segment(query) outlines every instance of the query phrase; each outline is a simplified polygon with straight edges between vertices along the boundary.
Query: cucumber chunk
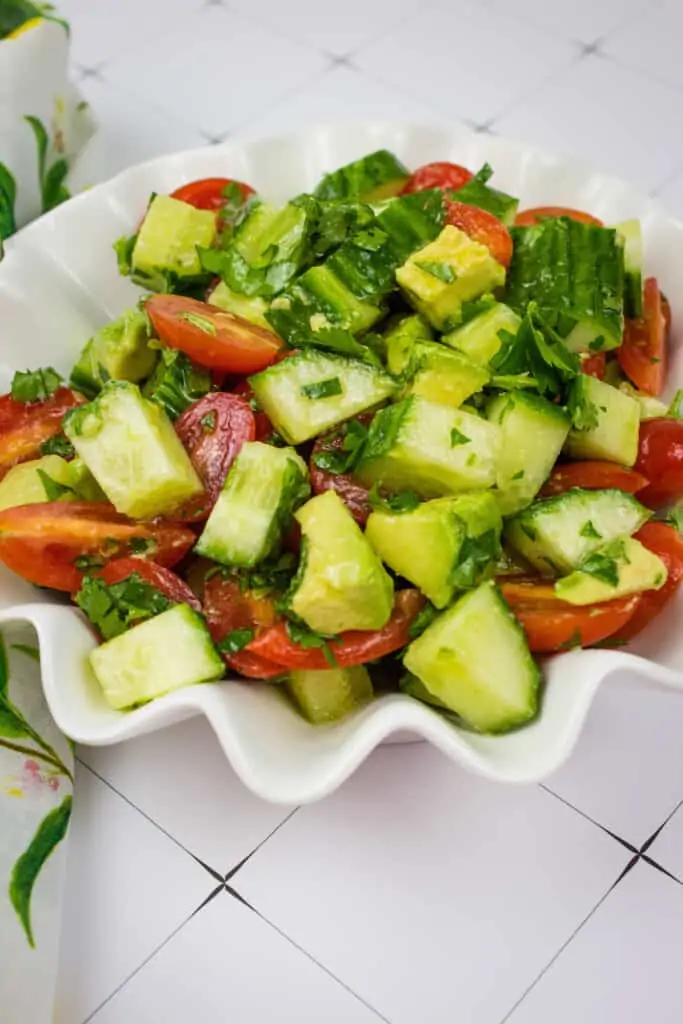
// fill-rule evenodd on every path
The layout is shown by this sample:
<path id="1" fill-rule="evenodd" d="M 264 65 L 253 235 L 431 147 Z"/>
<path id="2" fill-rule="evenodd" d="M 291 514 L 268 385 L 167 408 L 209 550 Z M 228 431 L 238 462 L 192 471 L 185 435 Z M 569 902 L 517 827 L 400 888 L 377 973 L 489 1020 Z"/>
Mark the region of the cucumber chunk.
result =
<path id="1" fill-rule="evenodd" d="M 493 583 L 489 581 L 461 597 L 451 608 L 439 615 L 407 649 L 404 656 L 404 666 L 422 681 L 431 694 L 473 728 L 482 732 L 498 733 L 507 731 L 531 719 L 537 713 L 540 672 L 529 651 L 523 631 Z"/>
<path id="2" fill-rule="evenodd" d="M 531 502 L 546 479 L 562 449 L 570 429 L 570 419 L 564 411 L 540 396 L 520 391 L 498 396 L 488 404 L 487 418 L 501 427 L 502 444 L 497 470 L 498 499 L 503 515 L 509 516 L 519 511 Z"/>
<path id="3" fill-rule="evenodd" d="M 537 501 L 508 522 L 504 533 L 510 544 L 541 572 L 561 575 L 570 572 L 601 545 L 636 532 L 651 515 L 633 496 L 614 489 L 586 490 L 576 488 L 558 496 Z"/>
<path id="4" fill-rule="evenodd" d="M 260 296 L 254 296 L 250 297 L 232 290 L 224 281 L 220 281 L 210 294 L 207 300 L 210 304 L 270 330 L 270 325 L 266 319 L 265 314 L 268 308 L 268 302 Z"/>
<path id="5" fill-rule="evenodd" d="M 505 269 L 492 256 L 489 249 L 452 225 L 447 225 L 435 240 L 413 254 L 396 272 L 396 278 L 408 301 L 439 330 L 448 330 L 464 321 L 463 304 L 491 292 L 505 283 Z"/>
<path id="6" fill-rule="evenodd" d="M 335 200 L 358 199 L 369 201 L 381 200 L 398 194 L 406 183 L 410 175 L 408 170 L 389 150 L 378 150 L 326 174 L 316 188 L 314 193 L 317 198 L 324 200 Z"/>
<path id="7" fill-rule="evenodd" d="M 88 469 L 118 512 L 140 519 L 149 519 L 175 510 L 203 492 L 203 486 L 167 415 L 155 403 L 143 398 L 137 385 L 125 382 L 108 382 L 96 399 L 69 412 L 64 420 L 64 431 Z"/>
<path id="8" fill-rule="evenodd" d="M 402 513 L 375 511 L 369 517 L 366 528 L 366 536 L 383 561 L 394 571 L 419 587 L 437 608 L 443 608 L 450 603 L 456 591 L 475 585 L 494 567 L 500 554 L 501 515 L 492 492 L 478 492 L 424 502 L 413 510 Z"/>
<path id="9" fill-rule="evenodd" d="M 442 342 L 462 352 L 473 360 L 487 366 L 501 348 L 506 333 L 516 336 L 521 324 L 521 318 L 504 303 L 496 303 L 488 309 L 461 326 L 442 337 Z"/>
<path id="10" fill-rule="evenodd" d="M 489 186 L 486 182 L 491 174 L 491 168 L 487 166 L 463 186 L 452 193 L 452 197 L 456 201 L 485 210 L 497 218 L 507 227 L 513 226 L 519 205 L 519 199 Z"/>
<path id="11" fill-rule="evenodd" d="M 598 548 L 579 564 L 578 568 L 571 574 L 557 581 L 554 590 L 559 598 L 571 604 L 581 606 L 608 601 L 634 593 L 661 588 L 667 580 L 668 571 L 664 562 L 634 538 L 624 537 Z"/>
<path id="12" fill-rule="evenodd" d="M 21 463 L 10 468 L 0 482 L 0 510 L 18 506 L 57 500 L 62 501 L 75 501 L 84 496 L 76 492 L 76 485 L 71 463 L 56 455 L 46 455 L 39 459 Z"/>
<path id="13" fill-rule="evenodd" d="M 360 412 L 378 405 L 394 395 L 398 389 L 397 383 L 386 373 L 366 363 L 312 349 L 307 349 L 248 379 L 257 399 L 278 432 L 291 444 L 298 444 L 310 439 Z"/>
<path id="14" fill-rule="evenodd" d="M 152 373 L 158 358 L 158 352 L 148 346 L 151 333 L 148 318 L 140 311 L 133 309 L 125 312 L 117 319 L 101 328 L 86 344 L 71 373 L 70 386 L 90 398 L 94 398 L 108 380 L 126 380 L 137 384 Z"/>
<path id="15" fill-rule="evenodd" d="M 245 442 L 231 467 L 222 490 L 195 547 L 196 553 L 225 565 L 251 567 L 277 551 L 294 510 L 310 493 L 307 468 L 300 456 L 291 448 L 279 448 L 259 442 Z"/>
<path id="16" fill-rule="evenodd" d="M 147 279 L 152 290 L 164 291 L 164 275 L 169 273 L 181 278 L 190 278 L 202 274 L 202 269 L 196 246 L 210 247 L 216 236 L 216 214 L 210 211 L 201 210 L 166 195 L 156 195 L 150 204 L 137 236 L 131 259 L 131 267 L 134 275 Z"/>
<path id="17" fill-rule="evenodd" d="M 363 665 L 349 668 L 338 668 L 326 670 L 297 670 L 290 673 L 288 680 L 288 689 L 295 702 L 307 720 L 315 724 L 331 722 L 342 718 L 371 700 L 374 696 L 372 684 L 368 671 Z"/>
<path id="18" fill-rule="evenodd" d="M 94 649 L 90 655 L 90 664 L 110 706 L 116 709 L 132 708 L 186 686 L 218 680 L 223 676 L 225 665 L 215 649 L 203 618 L 187 605 L 179 604 L 136 626 Z"/>
<path id="19" fill-rule="evenodd" d="M 530 302 L 536 302 L 546 321 L 565 338 L 579 324 L 580 330 L 569 343 L 575 352 L 585 345 L 595 351 L 621 346 L 624 325 L 623 308 L 624 274 L 623 269 L 623 251 L 615 230 L 560 217 L 544 219 L 530 227 L 512 227 L 514 254 L 508 273 L 506 301 L 515 311 L 523 314 Z"/>
<path id="20" fill-rule="evenodd" d="M 580 374 L 572 384 L 569 401 L 570 407 L 593 410 L 593 425 L 588 429 L 570 431 L 564 449 L 570 457 L 576 459 L 604 459 L 630 467 L 634 465 L 638 454 L 640 415 L 640 406 L 636 399 L 604 382 L 585 374 Z"/>
<path id="21" fill-rule="evenodd" d="M 388 370 L 395 375 L 402 375 L 410 379 L 404 393 L 408 395 L 417 395 L 432 401 L 457 408 L 469 397 L 480 390 L 488 383 L 490 376 L 486 369 L 463 354 L 445 347 L 439 343 L 416 339 L 410 345 L 405 332 L 388 338 L 386 345 Z"/>
<path id="22" fill-rule="evenodd" d="M 335 491 L 329 490 L 311 499 L 294 514 L 302 529 L 303 540 L 301 565 L 289 596 L 290 610 L 314 631 L 329 635 L 349 630 L 368 630 L 381 629 L 391 616 L 394 592 L 393 583 L 370 544 Z"/>
<path id="23" fill-rule="evenodd" d="M 624 268 L 625 276 L 624 299 L 624 311 L 626 316 L 632 318 L 641 317 L 643 312 L 643 247 L 641 226 L 639 219 L 631 219 L 616 225 L 616 229 L 624 248 Z"/>
<path id="24" fill-rule="evenodd" d="M 373 419 L 364 451 L 356 470 L 356 475 L 367 487 L 379 481 L 389 488 L 397 490 L 412 489 L 425 498 L 437 497 L 464 490 L 489 488 L 495 484 L 497 460 L 501 441 L 500 427 L 475 415 L 431 402 L 413 395 L 382 410 Z"/>
<path id="25" fill-rule="evenodd" d="M 353 335 L 366 331 L 384 314 L 379 305 L 357 298 L 328 265 L 319 265 L 309 269 L 291 287 L 276 298 L 266 312 L 266 318 L 272 328 L 292 347 L 316 343 L 316 335 L 334 328 L 348 331 Z"/>

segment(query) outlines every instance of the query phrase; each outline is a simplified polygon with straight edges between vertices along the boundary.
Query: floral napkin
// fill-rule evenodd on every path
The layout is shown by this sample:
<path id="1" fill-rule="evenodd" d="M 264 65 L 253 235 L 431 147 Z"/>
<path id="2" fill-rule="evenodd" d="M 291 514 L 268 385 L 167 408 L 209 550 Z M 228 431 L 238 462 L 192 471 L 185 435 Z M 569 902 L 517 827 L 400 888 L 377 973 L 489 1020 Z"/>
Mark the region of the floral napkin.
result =
<path id="1" fill-rule="evenodd" d="M 71 813 L 74 753 L 51 719 L 42 693 L 38 649 L 30 627 L 5 626 L 0 633 L 0 1021 L 4 1024 L 49 1024 L 53 1019 L 66 852 L 65 838 Z M 22 0 L 0 0 L 0 259 L 3 240 L 24 224 L 69 198 L 69 179 L 96 127 L 86 103 L 68 79 L 69 29 L 52 8 Z"/>
<path id="2" fill-rule="evenodd" d="M 24 224 L 69 198 L 69 178 L 75 164 L 95 130 L 95 123 L 87 104 L 68 78 L 69 32 L 67 23 L 58 18 L 51 6 L 31 3 L 26 0 L 0 0 L 0 242 Z"/>

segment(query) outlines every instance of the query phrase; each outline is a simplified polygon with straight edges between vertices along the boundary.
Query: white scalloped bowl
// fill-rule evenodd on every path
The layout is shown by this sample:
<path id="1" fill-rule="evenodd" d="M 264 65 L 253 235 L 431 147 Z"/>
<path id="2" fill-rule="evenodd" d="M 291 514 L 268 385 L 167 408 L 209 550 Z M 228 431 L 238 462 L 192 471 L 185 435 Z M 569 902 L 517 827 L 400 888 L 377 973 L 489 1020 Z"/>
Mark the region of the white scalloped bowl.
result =
<path id="1" fill-rule="evenodd" d="M 588 209 L 610 224 L 636 215 L 643 221 L 647 273 L 656 275 L 673 304 L 676 347 L 670 374 L 671 390 L 683 386 L 679 302 L 683 303 L 683 224 L 668 217 L 657 204 L 626 184 L 570 160 L 490 136 L 421 125 L 371 122 L 329 125 L 275 139 L 214 147 L 163 157 L 131 169 L 47 215 L 10 240 L 0 274 L 0 385 L 7 385 L 14 369 L 51 364 L 66 373 L 85 340 L 102 324 L 136 301 L 138 290 L 119 276 L 110 244 L 134 229 L 151 191 L 168 192 L 187 181 L 215 174 L 246 180 L 267 196 L 279 201 L 313 186 L 323 173 L 382 146 L 394 151 L 410 166 L 447 158 L 474 168 L 489 160 L 495 170 L 495 184 L 521 198 L 522 206 L 556 204 Z M 308 725 L 272 687 L 234 681 L 186 688 L 126 714 L 112 710 L 105 703 L 87 664 L 94 638 L 77 610 L 58 604 L 5 570 L 0 568 L 0 621 L 29 621 L 39 638 L 45 695 L 57 723 L 66 734 L 82 744 L 113 744 L 202 712 L 208 718 L 232 766 L 248 787 L 265 799 L 293 804 L 314 801 L 338 787 L 380 742 L 408 734 L 428 740 L 462 767 L 502 782 L 535 782 L 548 776 L 566 760 L 576 742 L 598 686 L 609 677 L 629 673 L 648 683 L 683 689 L 682 593 L 636 642 L 631 653 L 602 650 L 574 651 L 547 663 L 541 713 L 531 725 L 503 737 L 482 736 L 456 728 L 427 707 L 401 695 L 386 696 L 339 723 L 322 727 Z"/>

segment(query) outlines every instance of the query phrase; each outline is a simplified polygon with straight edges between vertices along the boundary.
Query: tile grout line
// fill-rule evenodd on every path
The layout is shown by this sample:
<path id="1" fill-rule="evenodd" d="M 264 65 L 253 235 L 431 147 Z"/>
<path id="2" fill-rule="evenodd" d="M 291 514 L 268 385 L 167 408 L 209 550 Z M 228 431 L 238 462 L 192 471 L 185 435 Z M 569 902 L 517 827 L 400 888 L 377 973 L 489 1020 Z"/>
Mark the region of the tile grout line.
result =
<path id="1" fill-rule="evenodd" d="M 227 884 L 247 862 L 260 849 L 286 824 L 290 821 L 293 816 L 302 808 L 295 806 L 276 826 L 243 858 L 232 868 L 228 870 L 223 877 L 223 881 Z"/>
<path id="2" fill-rule="evenodd" d="M 75 760 L 118 796 L 127 804 L 136 811 L 167 838 L 202 867 L 217 881 L 223 883 L 225 879 L 224 875 L 207 864 L 184 845 L 153 818 L 135 804 L 112 784 L 83 761 L 77 756 Z"/>
<path id="3" fill-rule="evenodd" d="M 303 955 L 316 965 L 322 971 L 374 1014 L 385 1024 L 392 1024 L 389 1020 L 333 972 L 293 939 L 284 932 L 273 922 L 262 914 L 258 909 L 251 907 L 260 919 Z"/>
<path id="4" fill-rule="evenodd" d="M 586 820 L 604 832 L 624 847 L 634 853 L 640 853 L 639 849 L 619 836 L 615 833 L 608 829 L 598 821 L 557 793 L 551 789 L 544 783 L 539 783 L 537 787 L 570 809 L 574 811 Z"/>
<path id="5" fill-rule="evenodd" d="M 217 886 L 201 904 L 190 914 L 133 970 L 116 987 L 85 1019 L 81 1024 L 89 1024 L 102 1009 L 108 1003 L 174 938 L 196 914 L 206 906 L 219 892 L 223 891 L 224 886 Z"/>

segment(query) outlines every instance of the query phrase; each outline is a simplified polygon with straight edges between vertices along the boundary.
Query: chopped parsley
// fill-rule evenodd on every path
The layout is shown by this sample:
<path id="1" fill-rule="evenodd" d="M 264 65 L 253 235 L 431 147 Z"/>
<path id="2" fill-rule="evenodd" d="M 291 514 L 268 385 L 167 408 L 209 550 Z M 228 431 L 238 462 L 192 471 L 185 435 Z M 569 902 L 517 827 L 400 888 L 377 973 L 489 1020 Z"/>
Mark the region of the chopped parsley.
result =
<path id="1" fill-rule="evenodd" d="M 157 615 L 171 607 L 173 603 L 152 585 L 141 578 L 136 572 L 117 583 L 108 585 L 98 577 L 86 576 L 76 597 L 76 602 L 86 615 L 105 641 L 119 635 L 135 624 Z"/>
<path id="2" fill-rule="evenodd" d="M 215 430 L 217 422 L 217 414 L 216 410 L 211 410 L 200 419 L 200 423 L 204 431 L 208 433 L 212 433 Z"/>
<path id="3" fill-rule="evenodd" d="M 384 497 L 380 491 L 381 485 L 381 481 L 377 481 L 372 487 L 369 493 L 368 500 L 373 509 L 401 513 L 407 512 L 416 508 L 421 503 L 419 498 L 412 490 L 408 490 Z"/>
<path id="4" fill-rule="evenodd" d="M 11 396 L 16 402 L 29 403 L 43 401 L 50 397 L 60 386 L 63 382 L 63 378 L 51 366 L 33 371 L 16 371 L 11 386 Z"/>
<path id="5" fill-rule="evenodd" d="M 254 639 L 255 633 L 254 629 L 248 628 L 240 628 L 232 631 L 219 641 L 216 646 L 221 653 L 236 653 L 243 649 Z"/>
<path id="6" fill-rule="evenodd" d="M 74 497 L 75 493 L 74 489 L 53 479 L 43 470 L 39 468 L 36 471 L 43 486 L 48 502 L 60 502 L 65 496 Z"/>
<path id="7" fill-rule="evenodd" d="M 679 420 L 683 419 L 683 389 L 677 390 L 667 412 L 666 416 Z"/>
<path id="8" fill-rule="evenodd" d="M 612 587 L 617 587 L 619 580 L 619 573 L 617 560 L 609 555 L 597 552 L 594 552 L 580 564 L 579 569 L 582 572 L 592 576 Z"/>
<path id="9" fill-rule="evenodd" d="M 300 393 L 305 397 L 311 400 L 322 399 L 342 394 L 343 390 L 340 379 L 336 377 L 300 386 Z"/>
<path id="10" fill-rule="evenodd" d="M 471 438 L 460 431 L 456 428 L 453 428 L 450 433 L 450 443 L 451 447 L 454 447 L 470 443 Z"/>
<path id="11" fill-rule="evenodd" d="M 453 283 L 456 279 L 456 275 L 453 269 L 449 264 L 441 262 L 429 260 L 420 260 L 415 262 L 415 266 L 441 281 L 447 284 Z"/>
<path id="12" fill-rule="evenodd" d="M 72 459 L 75 455 L 75 450 L 71 442 L 62 434 L 58 434 L 42 443 L 40 447 L 41 455 L 57 455 L 66 459 Z"/>
<path id="13" fill-rule="evenodd" d="M 513 481 L 517 480 L 520 480 L 524 478 L 525 473 L 523 469 L 521 469 L 511 477 Z"/>
<path id="14" fill-rule="evenodd" d="M 330 647 L 330 641 L 339 639 L 334 635 L 327 636 L 313 631 L 303 624 L 288 619 L 286 626 L 287 632 L 290 639 L 304 649 L 320 649 L 327 663 L 332 667 L 337 667 L 337 662 Z"/>
<path id="15" fill-rule="evenodd" d="M 602 535 L 596 529 L 591 520 L 589 520 L 580 528 L 580 536 L 593 539 L 601 539 Z"/>
<path id="16" fill-rule="evenodd" d="M 367 429 L 357 420 L 349 420 L 346 425 L 341 447 L 327 447 L 313 453 L 312 462 L 322 470 L 336 474 L 346 473 L 352 470 L 359 458 L 367 437 Z"/>

